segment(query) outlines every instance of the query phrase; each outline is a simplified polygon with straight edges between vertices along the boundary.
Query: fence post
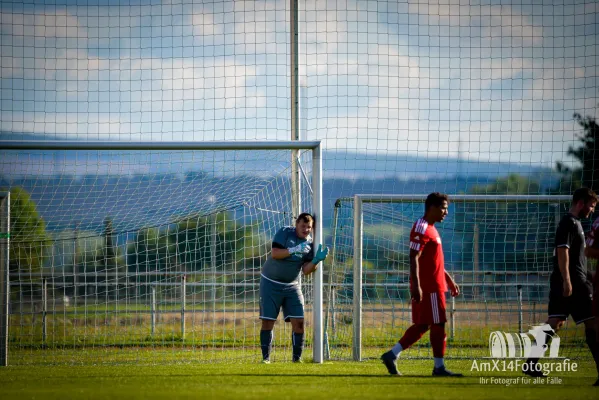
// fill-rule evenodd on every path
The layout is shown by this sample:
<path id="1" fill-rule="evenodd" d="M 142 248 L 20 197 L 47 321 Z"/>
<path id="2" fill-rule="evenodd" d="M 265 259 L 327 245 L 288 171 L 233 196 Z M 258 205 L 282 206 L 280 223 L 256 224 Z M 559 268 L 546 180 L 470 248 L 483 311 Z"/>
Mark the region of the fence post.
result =
<path id="1" fill-rule="evenodd" d="M 43 344 L 46 344 L 47 336 L 47 278 L 43 278 L 42 281 L 42 338 Z"/>
<path id="2" fill-rule="evenodd" d="M 156 289 L 155 285 L 152 285 L 151 288 L 151 336 L 154 336 L 155 332 L 156 316 Z"/>
<path id="3" fill-rule="evenodd" d="M 473 235 L 473 280 L 472 278 L 473 285 L 472 290 L 473 296 L 473 300 L 477 301 L 479 299 L 480 291 L 480 278 L 479 271 L 480 273 L 479 254 L 479 241 L 480 237 L 478 224 L 474 224 Z"/>
<path id="4" fill-rule="evenodd" d="M 10 235 L 10 192 L 0 193 L 0 367 L 4 366 L 8 366 L 8 349 L 9 321 L 10 307 L 9 309 L 10 290 L 9 257 Z"/>
<path id="5" fill-rule="evenodd" d="M 183 341 L 185 338 L 185 318 L 186 296 L 186 276 L 184 275 L 182 276 L 181 285 L 181 335 Z"/>
<path id="6" fill-rule="evenodd" d="M 453 340 L 455 336 L 455 297 L 452 296 L 451 299 L 450 319 L 450 339 Z"/>
<path id="7" fill-rule="evenodd" d="M 523 316 L 523 302 L 522 285 L 517 285 L 518 299 L 518 332 L 520 333 L 522 332 Z"/>
<path id="8" fill-rule="evenodd" d="M 394 335 L 395 327 L 395 299 L 392 299 L 391 302 L 392 314 L 391 327 L 391 331 L 392 335 Z"/>
<path id="9" fill-rule="evenodd" d="M 334 290 L 331 294 L 332 301 L 331 310 L 331 323 L 332 335 L 334 339 L 336 336 L 336 312 L 335 308 L 336 300 L 336 290 Z"/>

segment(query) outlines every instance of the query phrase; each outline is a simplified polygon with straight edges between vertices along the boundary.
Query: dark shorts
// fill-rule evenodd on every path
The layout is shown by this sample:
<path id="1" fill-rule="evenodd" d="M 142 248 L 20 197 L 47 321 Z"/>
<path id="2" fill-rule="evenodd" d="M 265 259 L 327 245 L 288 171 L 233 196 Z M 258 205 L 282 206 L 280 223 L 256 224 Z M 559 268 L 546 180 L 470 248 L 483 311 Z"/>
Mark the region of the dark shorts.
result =
<path id="1" fill-rule="evenodd" d="M 565 321 L 570 314 L 577 325 L 587 320 L 594 318 L 593 311 L 593 305 L 592 292 L 590 286 L 584 285 L 585 286 L 573 288 L 572 295 L 568 297 L 563 296 L 562 288 L 552 287 L 549 294 L 548 317 L 558 318 Z"/>
<path id="2" fill-rule="evenodd" d="M 282 284 L 271 281 L 261 276 L 259 292 L 260 298 L 259 304 L 260 308 L 260 319 L 273 320 L 277 319 L 282 306 L 284 319 L 288 323 L 290 318 L 304 319 L 304 301 L 302 292 L 299 284 Z"/>

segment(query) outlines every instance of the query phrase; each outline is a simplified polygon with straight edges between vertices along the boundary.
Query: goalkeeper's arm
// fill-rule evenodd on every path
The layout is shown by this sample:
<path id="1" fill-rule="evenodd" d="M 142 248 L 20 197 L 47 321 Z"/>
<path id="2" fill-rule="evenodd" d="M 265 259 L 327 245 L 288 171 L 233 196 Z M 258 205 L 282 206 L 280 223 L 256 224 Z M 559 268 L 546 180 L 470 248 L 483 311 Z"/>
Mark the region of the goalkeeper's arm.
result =
<path id="1" fill-rule="evenodd" d="M 306 263 L 302 266 L 302 270 L 304 275 L 308 275 L 314 272 L 318 268 L 318 264 L 326 259 L 329 251 L 328 247 L 323 247 L 321 243 L 316 252 L 312 261 Z"/>
<path id="2" fill-rule="evenodd" d="M 300 256 L 306 254 L 310 251 L 310 245 L 307 241 L 296 246 L 290 248 L 286 248 L 278 243 L 273 242 L 271 254 L 273 259 L 277 259 L 278 260 L 287 258 L 295 254 Z"/>

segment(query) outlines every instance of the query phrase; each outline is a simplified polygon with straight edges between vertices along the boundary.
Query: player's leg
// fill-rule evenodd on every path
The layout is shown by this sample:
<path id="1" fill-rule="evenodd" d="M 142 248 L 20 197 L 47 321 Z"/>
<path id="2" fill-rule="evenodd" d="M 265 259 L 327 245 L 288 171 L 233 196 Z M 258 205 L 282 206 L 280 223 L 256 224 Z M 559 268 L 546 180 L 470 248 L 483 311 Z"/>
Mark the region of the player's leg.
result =
<path id="1" fill-rule="evenodd" d="M 301 362 L 304 344 L 304 318 L 290 318 L 291 323 L 292 327 L 292 362 Z"/>
<path id="2" fill-rule="evenodd" d="M 556 332 L 563 326 L 570 313 L 570 301 L 562 295 L 561 288 L 551 288 L 549 293 L 548 316 L 546 323 L 550 325 L 552 329 Z M 538 366 L 539 357 L 529 357 L 521 368 L 523 373 L 532 377 L 544 377 L 543 373 Z"/>
<path id="3" fill-rule="evenodd" d="M 301 362 L 304 344 L 304 304 L 303 295 L 299 286 L 299 285 L 286 288 L 283 303 L 283 311 L 286 321 L 290 321 L 292 326 L 292 362 Z"/>
<path id="4" fill-rule="evenodd" d="M 594 304 L 593 305 L 594 313 L 595 319 L 594 317 L 595 333 L 596 342 L 599 343 L 599 291 L 596 290 L 594 294 L 593 300 Z M 599 386 L 599 376 L 596 381 L 593 386 Z M 599 371 L 599 366 L 598 369 Z"/>
<path id="5" fill-rule="evenodd" d="M 595 323 L 596 318 L 593 317 L 584 321 L 585 327 L 585 336 L 587 345 L 593 357 L 595 363 L 598 376 L 595 386 L 599 386 L 599 342 L 597 339 L 597 333 Z"/>
<path id="6" fill-rule="evenodd" d="M 595 318 L 593 314 L 593 309 L 592 290 L 589 282 L 588 287 L 576 288 L 572 298 L 572 316 L 577 325 L 583 323 L 585 326 L 585 336 L 587 345 L 591 353 L 596 365 L 599 380 L 599 343 L 597 340 L 597 333 L 595 329 Z"/>
<path id="7" fill-rule="evenodd" d="M 265 364 L 270 362 L 270 355 L 272 350 L 273 334 L 273 329 L 281 306 L 282 296 L 275 283 L 269 281 L 261 277 L 259 292 L 259 301 L 261 325 L 260 338 L 260 342 L 262 354 L 262 360 Z"/>
<path id="8" fill-rule="evenodd" d="M 462 374 L 453 372 L 446 369 L 444 362 L 444 357 L 446 346 L 446 338 L 445 325 L 447 321 L 446 312 L 446 306 L 445 293 L 441 292 L 424 295 L 429 297 L 432 320 L 430 331 L 430 340 L 434 358 L 434 368 L 432 374 L 433 376 L 446 377 L 450 376 L 457 377 L 463 376 Z"/>
<path id="9" fill-rule="evenodd" d="M 594 317 L 595 334 L 596 342 L 599 343 L 599 291 L 596 286 L 594 291 L 593 298 L 593 314 L 595 318 Z M 598 378 L 594 384 L 594 386 L 599 386 L 599 376 Z M 599 274 L 599 271 L 595 272 Z"/>
<path id="10" fill-rule="evenodd" d="M 419 340 L 429 329 L 429 324 L 427 321 L 432 320 L 432 318 L 427 318 L 422 312 L 423 306 L 423 302 L 419 303 L 412 301 L 412 317 L 413 325 L 409 327 L 399 341 L 387 352 L 380 357 L 382 361 L 391 375 L 401 375 L 397 369 L 396 361 L 402 351 L 407 349 Z"/>

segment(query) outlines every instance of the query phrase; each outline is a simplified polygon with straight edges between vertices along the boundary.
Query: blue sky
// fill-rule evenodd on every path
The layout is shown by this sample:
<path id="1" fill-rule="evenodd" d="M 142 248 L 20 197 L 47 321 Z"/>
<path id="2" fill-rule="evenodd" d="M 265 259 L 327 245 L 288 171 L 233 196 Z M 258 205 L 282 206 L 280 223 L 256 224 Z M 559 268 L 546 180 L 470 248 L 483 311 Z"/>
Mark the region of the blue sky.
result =
<path id="1" fill-rule="evenodd" d="M 567 159 L 565 152 L 580 130 L 571 118 L 574 112 L 597 117 L 598 33 L 599 7 L 595 1 L 456 1 L 452 0 L 380 1 L 300 1 L 300 65 L 302 134 L 305 139 L 321 139 L 327 148 L 389 155 L 408 154 L 429 157 L 459 157 L 482 161 L 503 161 L 548 166 Z M 58 1 L 1 3 L 0 130 L 86 139 L 159 140 L 278 140 L 290 138 L 288 1 Z"/>

